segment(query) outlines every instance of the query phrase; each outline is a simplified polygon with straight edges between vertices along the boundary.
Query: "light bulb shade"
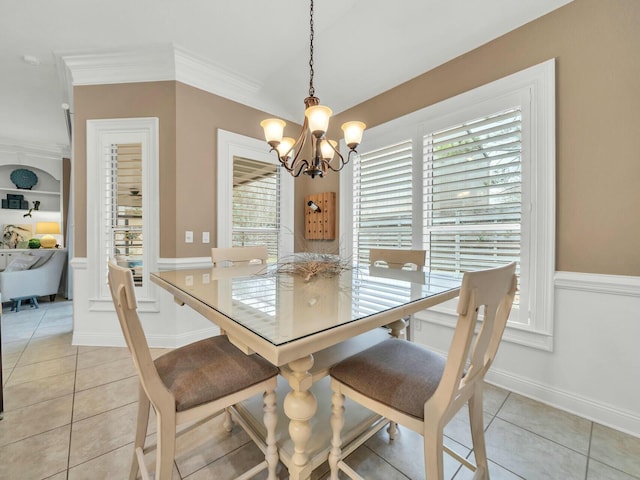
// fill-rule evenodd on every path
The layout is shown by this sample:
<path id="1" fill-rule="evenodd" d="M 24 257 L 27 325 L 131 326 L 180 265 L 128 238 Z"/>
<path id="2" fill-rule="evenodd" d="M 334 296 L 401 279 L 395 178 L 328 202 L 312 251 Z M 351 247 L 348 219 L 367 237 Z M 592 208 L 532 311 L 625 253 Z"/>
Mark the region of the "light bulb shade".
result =
<path id="1" fill-rule="evenodd" d="M 284 137 L 276 148 L 278 152 L 279 157 L 282 159 L 287 159 L 291 157 L 294 151 L 290 151 L 296 141 L 290 137 Z"/>
<path id="2" fill-rule="evenodd" d="M 36 222 L 36 234 L 60 234 L 60 227 L 58 222 Z"/>
<path id="3" fill-rule="evenodd" d="M 350 149 L 354 149 L 361 143 L 364 129 L 367 127 L 363 122 L 357 121 L 351 121 L 344 123 L 341 127 L 344 133 L 345 144 L 346 143 Z"/>
<path id="4" fill-rule="evenodd" d="M 284 128 L 286 124 L 283 120 L 277 119 L 264 119 L 260 124 L 264 131 L 265 138 L 268 144 L 273 147 L 282 141 Z"/>
<path id="5" fill-rule="evenodd" d="M 321 105 L 316 105 L 310 107 L 305 110 L 305 114 L 308 120 L 309 129 L 313 135 L 319 138 L 328 130 L 329 120 L 332 114 L 332 110 L 328 107 Z"/>
<path id="6" fill-rule="evenodd" d="M 337 145 L 337 142 L 333 140 L 325 140 L 327 139 L 321 141 L 321 155 L 324 160 L 328 161 L 332 160 L 335 154 L 335 149 Z"/>

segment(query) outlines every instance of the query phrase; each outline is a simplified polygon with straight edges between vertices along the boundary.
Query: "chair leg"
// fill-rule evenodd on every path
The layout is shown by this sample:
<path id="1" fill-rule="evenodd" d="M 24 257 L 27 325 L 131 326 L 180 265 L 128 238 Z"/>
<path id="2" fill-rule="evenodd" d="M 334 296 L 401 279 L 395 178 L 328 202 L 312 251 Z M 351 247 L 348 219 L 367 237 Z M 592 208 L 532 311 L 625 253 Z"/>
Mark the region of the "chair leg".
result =
<path id="1" fill-rule="evenodd" d="M 150 402 L 140 383 L 139 386 L 139 392 L 138 409 L 136 433 L 134 444 L 134 450 L 130 475 L 129 480 L 136 480 L 138 472 L 140 467 L 137 460 L 136 451 L 139 448 L 144 449 L 144 445 L 145 441 L 150 410 Z"/>
<path id="2" fill-rule="evenodd" d="M 489 475 L 485 441 L 483 419 L 483 387 L 480 382 L 476 382 L 474 389 L 475 390 L 468 403 L 469 409 L 470 427 L 472 438 L 473 449 L 476 465 L 479 471 L 484 471 L 484 480 L 489 480 Z"/>
<path id="3" fill-rule="evenodd" d="M 228 432 L 231 432 L 233 428 L 234 423 L 233 422 L 232 414 L 231 413 L 230 408 L 225 408 L 224 415 L 223 425 L 224 429 Z"/>
<path id="4" fill-rule="evenodd" d="M 443 426 L 436 424 L 426 423 L 424 433 L 424 447 L 425 475 L 428 480 L 443 480 L 444 476 L 443 459 Z"/>
<path id="5" fill-rule="evenodd" d="M 267 463 L 268 476 L 268 480 L 276 480 L 276 470 L 278 462 L 278 451 L 276 443 L 277 407 L 275 390 L 269 390 L 263 394 L 263 407 L 264 415 L 263 420 L 267 430 L 265 459 Z"/>
<path id="6" fill-rule="evenodd" d="M 328 459 L 328 462 L 330 466 L 330 480 L 338 480 L 338 464 L 341 459 L 341 446 L 342 442 L 341 437 L 341 431 L 344 425 L 344 396 L 340 392 L 340 387 L 332 385 L 333 394 L 332 397 L 332 414 L 330 420 L 332 431 L 331 447 Z"/>
<path id="7" fill-rule="evenodd" d="M 171 480 L 173 475 L 173 466 L 175 455 L 176 431 L 176 423 L 175 412 L 162 413 L 156 410 L 157 420 L 157 450 L 155 480 Z"/>

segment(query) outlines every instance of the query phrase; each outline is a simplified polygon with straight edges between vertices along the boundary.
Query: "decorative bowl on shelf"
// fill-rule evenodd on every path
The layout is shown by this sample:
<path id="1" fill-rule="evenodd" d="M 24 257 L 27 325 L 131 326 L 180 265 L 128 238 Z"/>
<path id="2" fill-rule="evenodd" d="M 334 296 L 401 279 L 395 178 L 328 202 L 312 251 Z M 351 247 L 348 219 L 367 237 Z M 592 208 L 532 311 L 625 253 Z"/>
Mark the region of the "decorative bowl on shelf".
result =
<path id="1" fill-rule="evenodd" d="M 20 168 L 22 169 L 17 169 L 11 172 L 10 177 L 11 181 L 15 184 L 18 189 L 26 189 L 30 190 L 33 186 L 37 184 L 38 180 L 37 175 L 33 171 L 26 169 Z"/>

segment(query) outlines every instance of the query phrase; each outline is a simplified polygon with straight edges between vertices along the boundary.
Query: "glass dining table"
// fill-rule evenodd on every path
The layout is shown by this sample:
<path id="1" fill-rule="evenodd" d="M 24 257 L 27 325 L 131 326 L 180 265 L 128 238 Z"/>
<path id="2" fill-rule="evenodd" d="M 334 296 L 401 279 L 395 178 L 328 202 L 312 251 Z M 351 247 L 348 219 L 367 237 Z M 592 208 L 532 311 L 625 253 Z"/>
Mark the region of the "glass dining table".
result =
<path id="1" fill-rule="evenodd" d="M 348 356 L 388 337 L 387 329 L 378 328 L 404 317 L 458 296 L 463 276 L 458 274 L 399 270 L 382 267 L 357 266 L 345 269 L 335 276 L 315 276 L 308 280 L 301 276 L 283 272 L 275 265 L 244 265 L 221 268 L 168 270 L 151 274 L 151 281 L 173 295 L 177 303 L 186 304 L 220 327 L 234 345 L 247 354 L 257 353 L 279 368 L 281 373 L 278 390 L 279 407 L 288 419 L 288 424 L 279 419 L 278 442 L 280 460 L 288 467 L 290 479 L 306 479 L 317 466 L 326 460 L 330 443 L 329 415 L 331 390 L 328 385 L 329 367 Z M 239 405 L 237 409 L 245 425 L 259 436 L 266 434 L 261 421 L 261 398 Z M 352 408 L 344 428 L 354 438 L 377 421 L 369 411 L 354 413 Z"/>

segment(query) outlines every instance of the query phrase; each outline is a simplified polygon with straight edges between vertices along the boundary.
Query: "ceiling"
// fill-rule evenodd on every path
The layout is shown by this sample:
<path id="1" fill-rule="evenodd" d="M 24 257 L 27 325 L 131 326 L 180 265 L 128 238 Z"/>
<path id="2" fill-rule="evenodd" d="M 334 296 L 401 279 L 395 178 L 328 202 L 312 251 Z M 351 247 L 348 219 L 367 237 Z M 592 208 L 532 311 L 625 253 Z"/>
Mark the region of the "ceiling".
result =
<path id="1" fill-rule="evenodd" d="M 182 49 L 202 61 L 255 85 L 254 104 L 249 96 L 244 102 L 260 108 L 267 104 L 272 106 L 271 113 L 296 121 L 302 117 L 309 79 L 309 2 L 301 0 L 191 0 L 185 3 L 174 0 L 111 0 L 107 2 L 68 0 L 53 2 L 49 0 L 0 0 L 0 66 L 0 142 L 65 145 L 69 143 L 61 103 L 70 103 L 61 66 L 63 56 L 171 45 Z M 316 95 L 337 113 L 389 89 L 508 32 L 571 1 L 565 0 L 410 0 L 392 2 L 381 0 L 316 0 L 314 7 L 314 80 Z M 30 57 L 34 66 L 24 60 Z"/>

